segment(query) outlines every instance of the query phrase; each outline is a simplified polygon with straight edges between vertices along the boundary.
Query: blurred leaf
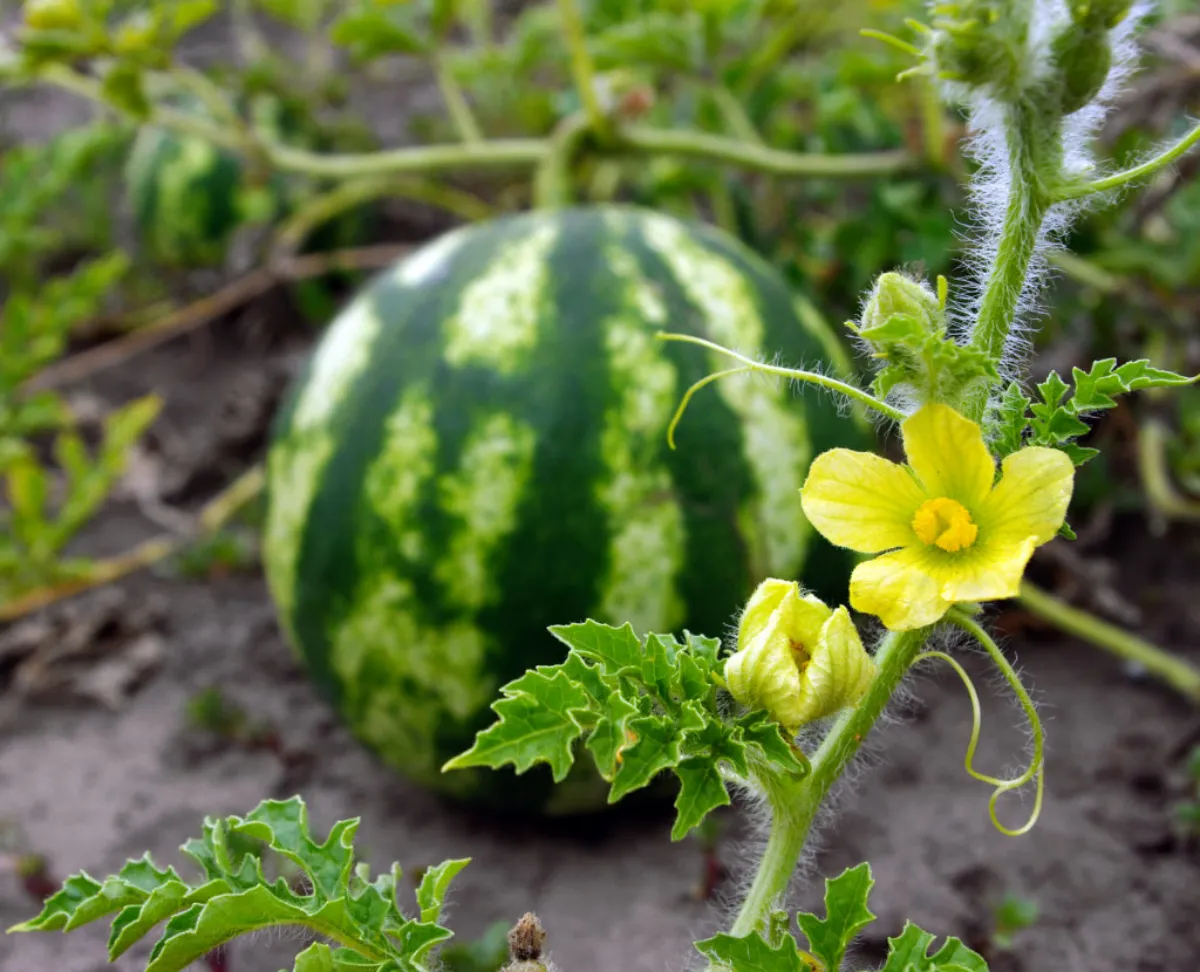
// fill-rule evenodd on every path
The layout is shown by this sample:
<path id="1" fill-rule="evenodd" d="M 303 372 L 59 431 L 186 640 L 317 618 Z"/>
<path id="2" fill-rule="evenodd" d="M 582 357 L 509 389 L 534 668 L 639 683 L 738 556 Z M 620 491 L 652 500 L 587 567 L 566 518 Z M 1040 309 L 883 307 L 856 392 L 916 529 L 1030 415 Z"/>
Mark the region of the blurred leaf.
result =
<path id="1" fill-rule="evenodd" d="M 393 54 L 421 54 L 429 50 L 429 41 L 421 35 L 415 27 L 401 19 L 399 13 L 389 10 L 363 8 L 342 15 L 334 22 L 329 36 L 333 42 L 348 49 L 357 62 L 364 63 Z"/>

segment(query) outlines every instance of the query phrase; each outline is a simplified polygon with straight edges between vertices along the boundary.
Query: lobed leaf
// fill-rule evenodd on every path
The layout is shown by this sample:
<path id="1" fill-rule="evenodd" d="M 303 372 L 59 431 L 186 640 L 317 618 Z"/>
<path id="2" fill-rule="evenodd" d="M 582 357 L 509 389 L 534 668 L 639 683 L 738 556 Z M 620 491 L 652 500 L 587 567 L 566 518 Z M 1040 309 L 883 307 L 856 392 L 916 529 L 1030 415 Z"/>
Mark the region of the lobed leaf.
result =
<path id="1" fill-rule="evenodd" d="M 734 937 L 723 933 L 695 943 L 696 949 L 712 962 L 735 972 L 810 972 L 812 967 L 803 957 L 791 936 L 786 936 L 780 945 L 772 947 L 760 934 L 756 932 L 744 937 Z"/>
<path id="2" fill-rule="evenodd" d="M 1088 371 L 1073 367 L 1074 390 L 1057 372 L 1052 372 L 1037 387 L 1039 400 L 1035 402 L 1024 395 L 1015 383 L 1009 383 L 1002 394 L 990 423 L 993 448 L 1002 459 L 1027 444 L 1056 448 L 1067 454 L 1078 467 L 1100 453 L 1095 449 L 1079 446 L 1074 440 L 1090 431 L 1082 416 L 1115 407 L 1117 395 L 1150 388 L 1186 385 L 1197 380 L 1150 366 L 1148 359 L 1135 360 L 1118 366 L 1114 357 L 1095 361 Z"/>
<path id="3" fill-rule="evenodd" d="M 498 722 L 478 735 L 471 749 L 447 762 L 443 770 L 476 766 L 495 767 L 511 763 L 519 774 L 539 762 L 549 763 L 556 783 L 565 778 L 573 762 L 572 746 L 584 731 L 579 712 L 587 710 L 589 699 L 583 688 L 562 672 L 543 667 L 536 671 L 531 671 L 500 689 L 505 696 L 491 706 L 500 718 Z"/>
<path id="4" fill-rule="evenodd" d="M 889 951 L 887 960 L 879 972 L 988 972 L 988 966 L 982 956 L 967 947 L 957 938 L 947 938 L 942 948 L 932 955 L 927 952 L 935 937 L 908 921 L 900 936 L 889 939 Z"/>
<path id="5" fill-rule="evenodd" d="M 198 864 L 203 876 L 199 883 L 190 883 L 171 868 L 158 869 L 148 856 L 127 863 L 118 873 L 100 882 L 83 873 L 70 878 L 37 916 L 10 931 L 67 930 L 114 913 L 109 940 L 110 960 L 115 960 L 159 924 L 164 928 L 150 952 L 146 972 L 177 972 L 236 936 L 280 925 L 299 925 L 346 947 L 312 946 L 295 959 L 299 972 L 425 972 L 429 953 L 453 933 L 437 924 L 450 883 L 469 861 L 451 859 L 427 870 L 417 890 L 418 917 L 406 917 L 395 902 L 400 866 L 371 880 L 367 864 L 355 862 L 353 841 L 358 819 L 338 821 L 320 843 L 311 835 L 305 804 L 297 798 L 265 801 L 244 817 L 206 818 L 200 837 L 189 840 L 181 849 Z M 298 869 L 305 881 L 299 890 L 282 877 L 269 882 L 263 870 L 263 854 L 276 854 Z"/>
<path id="6" fill-rule="evenodd" d="M 847 949 L 856 935 L 876 917 L 866 906 L 874 882 L 869 864 L 863 863 L 846 870 L 837 877 L 826 881 L 825 901 L 826 917 L 822 919 L 811 913 L 801 913 L 797 915 L 798 924 L 808 940 L 812 953 L 822 961 L 826 969 L 839 970 Z"/>
<path id="7" fill-rule="evenodd" d="M 714 809 L 730 802 L 724 767 L 746 778 L 756 764 L 799 778 L 808 772 L 808 763 L 764 712 L 726 723 L 718 712 L 714 674 L 719 665 L 720 641 L 686 634 L 682 643 L 670 635 L 652 634 L 640 641 L 628 624 L 618 628 L 591 621 L 550 629 L 568 648 L 567 658 L 557 666 L 542 666 L 501 688 L 502 698 L 492 705 L 499 721 L 480 733 L 471 749 L 448 762 L 444 768 L 512 765 L 521 773 L 539 761 L 549 764 L 557 781 L 566 776 L 577 751 L 589 751 L 601 776 L 610 783 L 609 803 L 646 786 L 664 771 L 673 771 L 681 782 L 672 839 L 681 839 Z"/>

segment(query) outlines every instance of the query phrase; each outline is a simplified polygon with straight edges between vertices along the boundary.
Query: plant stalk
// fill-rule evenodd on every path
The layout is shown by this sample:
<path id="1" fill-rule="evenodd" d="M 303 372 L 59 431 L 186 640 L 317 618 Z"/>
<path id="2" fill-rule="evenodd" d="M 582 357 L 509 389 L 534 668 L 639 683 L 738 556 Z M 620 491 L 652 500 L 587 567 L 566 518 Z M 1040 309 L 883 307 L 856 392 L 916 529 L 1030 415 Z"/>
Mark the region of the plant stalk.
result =
<path id="1" fill-rule="evenodd" d="M 803 780 L 784 784 L 761 777 L 758 782 L 764 787 L 771 808 L 772 822 L 767 847 L 754 880 L 730 931 L 731 936 L 740 937 L 762 929 L 773 905 L 786 890 L 802 853 L 816 815 L 824 801 L 893 697 L 902 680 L 924 645 L 929 629 L 920 630 L 888 633 L 882 640 L 874 656 L 877 672 L 866 694 L 858 704 L 840 715 L 811 760 L 811 773 Z"/>
<path id="2" fill-rule="evenodd" d="M 1061 630 L 1080 638 L 1121 658 L 1139 665 L 1196 703 L 1200 703 L 1200 670 L 1149 642 L 1106 622 L 1090 613 L 1071 606 L 1027 581 L 1022 581 L 1019 600 L 1031 613 L 1051 623 Z"/>
<path id="3" fill-rule="evenodd" d="M 1008 126 L 1010 182 L 1006 213 L 994 260 L 986 281 L 971 339 L 971 345 L 983 351 L 995 362 L 1000 363 L 1015 319 L 1043 222 L 1052 201 L 1042 184 L 1035 155 L 1038 136 L 1033 131 L 1038 122 L 1027 105 L 1010 108 Z M 969 408 L 972 419 L 981 420 L 987 397 L 980 396 Z"/>
<path id="4" fill-rule="evenodd" d="M 587 48 L 584 22 L 579 8 L 575 0 L 558 0 L 558 6 L 569 54 L 575 86 L 590 127 L 597 135 L 605 135 L 611 131 L 610 121 L 603 111 L 596 88 L 594 66 Z"/>

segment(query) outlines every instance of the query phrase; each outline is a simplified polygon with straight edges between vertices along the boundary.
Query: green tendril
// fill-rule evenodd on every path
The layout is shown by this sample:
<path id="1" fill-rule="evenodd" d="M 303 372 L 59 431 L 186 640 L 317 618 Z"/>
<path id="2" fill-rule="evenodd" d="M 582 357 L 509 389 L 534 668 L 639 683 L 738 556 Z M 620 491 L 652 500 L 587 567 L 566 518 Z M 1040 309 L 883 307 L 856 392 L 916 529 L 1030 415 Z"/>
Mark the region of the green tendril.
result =
<path id="1" fill-rule="evenodd" d="M 722 354 L 742 363 L 744 367 L 718 372 L 696 384 L 701 386 L 717 378 L 744 371 L 751 371 L 816 384 L 836 392 L 870 407 L 893 421 L 900 422 L 906 418 L 904 413 L 867 392 L 849 383 L 817 373 L 771 365 L 755 361 L 737 352 L 705 339 L 691 335 L 667 332 L 656 335 L 657 339 L 694 344 Z M 684 396 L 684 406 L 692 390 L 698 390 L 696 385 Z M 681 412 L 672 423 L 672 428 L 678 422 Z"/>
<path id="2" fill-rule="evenodd" d="M 1018 836 L 1028 833 L 1040 817 L 1044 794 L 1044 731 L 1032 700 L 1016 673 L 995 642 L 980 625 L 958 608 L 954 608 L 947 615 L 947 619 L 972 636 L 985 650 L 1015 694 L 1030 724 L 1034 739 L 1033 756 L 1025 771 L 1013 779 L 1003 780 L 981 773 L 974 768 L 973 762 L 981 730 L 982 718 L 978 695 L 969 676 L 959 663 L 948 654 L 938 651 L 925 651 L 914 659 L 914 664 L 926 658 L 937 658 L 950 664 L 966 686 L 972 704 L 973 724 L 964 763 L 970 777 L 996 787 L 989 801 L 989 816 L 994 827 L 1005 836 Z M 1023 789 L 1031 781 L 1035 782 L 1035 800 L 1029 819 L 1019 828 L 1009 828 L 999 820 L 996 809 L 999 799 L 1008 792 Z"/>
<path id="3" fill-rule="evenodd" d="M 684 394 L 672 418 L 667 431 L 667 439 L 670 449 L 675 450 L 676 446 L 674 435 L 676 429 L 693 395 L 703 387 L 722 378 L 752 371 L 749 366 L 741 366 L 734 368 L 728 369 L 712 373 L 692 384 Z"/>

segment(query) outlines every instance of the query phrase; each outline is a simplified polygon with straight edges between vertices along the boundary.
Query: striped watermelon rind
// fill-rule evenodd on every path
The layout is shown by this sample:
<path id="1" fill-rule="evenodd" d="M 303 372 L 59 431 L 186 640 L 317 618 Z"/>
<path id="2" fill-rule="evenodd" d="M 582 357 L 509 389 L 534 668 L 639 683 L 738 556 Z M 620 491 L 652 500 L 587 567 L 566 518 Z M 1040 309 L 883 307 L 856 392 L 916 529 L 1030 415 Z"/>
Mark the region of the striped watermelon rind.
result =
<path id="1" fill-rule="evenodd" d="M 685 388 L 728 362 L 697 346 L 655 340 L 658 330 L 690 332 L 754 355 L 770 349 L 791 362 L 820 363 L 824 339 L 802 323 L 787 285 L 760 259 L 720 232 L 633 208 L 605 206 L 507 217 L 446 234 L 378 277 L 334 320 L 279 418 L 268 461 L 269 507 L 263 559 L 283 624 L 314 678 L 360 737 L 405 774 L 451 795 L 499 806 L 558 810 L 593 804 L 597 790 L 587 785 L 552 793 L 549 774 L 532 771 L 517 782 L 506 773 L 438 773 L 444 760 L 468 748 L 501 684 L 562 653 L 545 626 L 593 618 L 647 630 L 722 633 L 756 582 L 767 575 L 802 578 L 826 598 L 844 598 L 850 555 L 829 546 L 804 521 L 797 494 L 812 457 L 831 446 L 861 444 L 862 430 L 827 396 L 794 397 L 786 384 L 749 375 L 726 379 L 694 399 L 669 451 L 665 430 Z"/>

